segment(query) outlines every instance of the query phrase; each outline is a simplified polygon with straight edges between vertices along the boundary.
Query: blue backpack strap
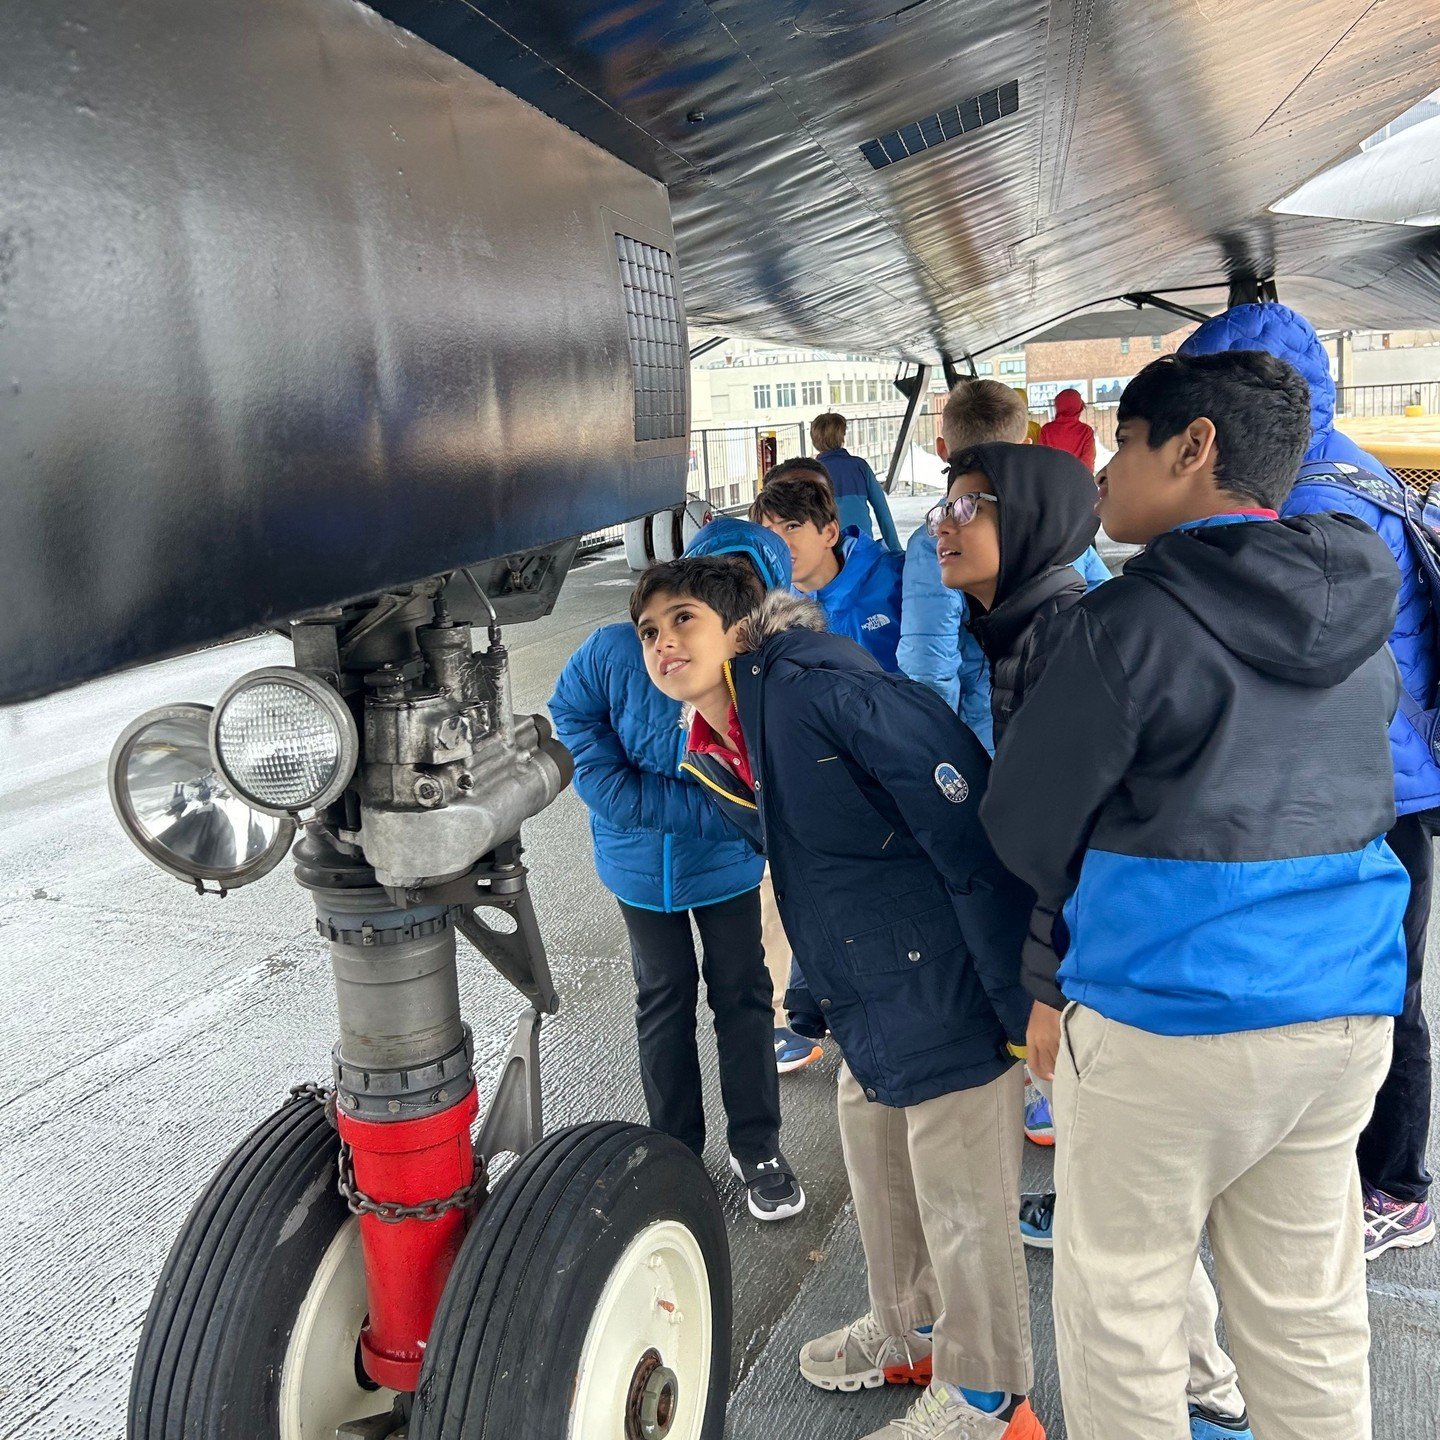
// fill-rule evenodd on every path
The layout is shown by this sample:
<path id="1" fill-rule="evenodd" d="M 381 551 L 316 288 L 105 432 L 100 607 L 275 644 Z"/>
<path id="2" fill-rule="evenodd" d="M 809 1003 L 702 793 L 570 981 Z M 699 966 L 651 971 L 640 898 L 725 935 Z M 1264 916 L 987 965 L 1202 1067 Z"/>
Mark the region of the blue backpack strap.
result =
<path id="1" fill-rule="evenodd" d="M 1413 518 L 1408 493 L 1400 482 L 1380 476 L 1345 462 L 1322 460 L 1307 463 L 1301 466 L 1295 483 L 1321 486 L 1356 493 L 1386 512 L 1407 519 Z"/>

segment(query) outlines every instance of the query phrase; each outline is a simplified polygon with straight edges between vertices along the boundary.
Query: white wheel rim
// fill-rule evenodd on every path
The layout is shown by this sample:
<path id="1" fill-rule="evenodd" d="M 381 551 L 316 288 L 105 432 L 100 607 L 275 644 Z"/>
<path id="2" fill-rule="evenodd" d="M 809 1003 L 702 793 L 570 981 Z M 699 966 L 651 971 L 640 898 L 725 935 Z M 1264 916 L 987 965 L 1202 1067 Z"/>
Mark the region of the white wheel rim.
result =
<path id="1" fill-rule="evenodd" d="M 634 1390 L 647 1371 L 654 1389 L 662 1388 L 664 1377 L 646 1357 L 651 1351 L 675 1380 L 666 1390 L 670 1401 L 668 1429 L 654 1431 L 669 1440 L 699 1440 L 706 1413 L 713 1343 L 710 1285 L 704 1256 L 690 1228 L 670 1219 L 649 1225 L 630 1242 L 610 1273 L 595 1308 L 582 1348 L 566 1435 L 572 1440 L 637 1440 L 646 1434 L 635 1422 Z"/>
<path id="2" fill-rule="evenodd" d="M 349 1218 L 324 1253 L 298 1313 L 282 1366 L 279 1402 L 280 1440 L 334 1440 L 336 1428 L 345 1421 L 381 1413 L 392 1405 L 396 1393 L 388 1389 L 369 1390 L 362 1387 L 355 1374 L 355 1349 L 367 1308 L 358 1219 Z"/>

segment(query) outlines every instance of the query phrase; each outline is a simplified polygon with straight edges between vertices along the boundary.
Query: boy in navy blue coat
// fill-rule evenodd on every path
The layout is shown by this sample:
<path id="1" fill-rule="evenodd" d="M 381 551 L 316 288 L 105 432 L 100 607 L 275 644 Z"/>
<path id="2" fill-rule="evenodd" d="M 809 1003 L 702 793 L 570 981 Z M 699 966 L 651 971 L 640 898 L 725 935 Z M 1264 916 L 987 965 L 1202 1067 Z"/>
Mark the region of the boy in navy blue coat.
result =
<path id="1" fill-rule="evenodd" d="M 1399 674 L 1384 647 L 1394 619 L 1399 574 L 1383 540 L 1350 514 L 1277 517 L 1310 436 L 1309 393 L 1293 367 L 1264 353 L 1247 351 L 1155 361 L 1130 382 L 1119 402 L 1116 452 L 1099 476 L 1099 516 L 1113 539 L 1147 546 L 1122 575 L 1047 623 L 1042 668 L 1000 742 L 982 815 L 1001 859 L 1038 894 L 1037 916 L 1064 915 L 1027 953 L 1026 981 L 1036 1001 L 1029 1029 L 1030 1067 L 1053 1084 L 1058 1139 L 1054 1311 L 1067 1430 L 1073 1440 L 1180 1440 L 1189 1433 L 1182 1320 L 1202 1230 L 1208 1229 L 1231 1343 L 1257 1434 L 1268 1440 L 1366 1440 L 1370 1433 L 1363 1214 L 1355 1145 L 1388 1064 L 1392 1024 L 1405 988 L 1406 873 L 1383 839 L 1396 814 L 1387 730 L 1399 696 Z"/>
<path id="2" fill-rule="evenodd" d="M 1019 985 L 1018 959 L 1032 896 L 997 863 L 977 819 L 989 758 L 976 738 L 933 691 L 886 671 L 852 640 L 828 633 L 814 604 L 775 591 L 765 597 L 748 566 L 706 557 L 653 566 L 639 581 L 631 605 L 650 677 L 668 697 L 693 707 L 686 768 L 769 856 L 780 912 L 806 981 L 788 996 L 793 1025 L 804 1034 L 832 1033 L 846 1058 L 840 1074 L 839 1124 L 867 1262 L 872 1313 L 804 1346 L 799 1360 L 804 1377 L 822 1389 L 852 1391 L 891 1382 L 930 1383 L 907 1417 L 871 1440 L 919 1434 L 944 1440 L 1042 1440 L 1043 1430 L 1026 1397 L 1032 1381 L 1026 1272 L 1014 1215 L 1019 1196 L 1022 1078 L 1016 1055 L 1028 1006 Z"/>
<path id="3" fill-rule="evenodd" d="M 805 1195 L 779 1148 L 780 1108 L 773 1044 L 771 985 L 762 954 L 759 885 L 765 862 L 733 826 L 706 803 L 697 787 L 676 773 L 686 743 L 679 706 L 650 685 L 633 625 L 616 623 L 595 630 L 564 668 L 549 706 L 559 736 L 575 756 L 575 788 L 590 812 L 596 869 L 602 882 L 616 895 L 629 937 L 637 988 L 636 1025 L 643 1087 L 651 1123 L 703 1155 L 705 1122 L 696 1034 L 698 983 L 691 919 L 701 935 L 706 998 L 713 1015 L 732 1169 L 747 1184 L 749 1210 L 758 1220 L 782 1220 L 803 1210 Z M 726 518 L 708 527 L 765 586 L 789 586 L 788 556 L 780 542 L 759 528 Z"/>

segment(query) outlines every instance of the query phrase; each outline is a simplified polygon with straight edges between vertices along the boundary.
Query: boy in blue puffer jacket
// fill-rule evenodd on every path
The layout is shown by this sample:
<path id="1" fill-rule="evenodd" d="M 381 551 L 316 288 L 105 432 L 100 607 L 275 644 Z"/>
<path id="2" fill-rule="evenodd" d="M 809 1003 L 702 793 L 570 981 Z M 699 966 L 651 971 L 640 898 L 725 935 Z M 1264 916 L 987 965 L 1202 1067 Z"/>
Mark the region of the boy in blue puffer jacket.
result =
<path id="1" fill-rule="evenodd" d="M 844 416 L 833 411 L 815 417 L 810 426 L 811 439 L 834 492 L 842 530 L 854 529 L 866 539 L 874 539 L 871 511 L 879 523 L 882 543 L 892 553 L 899 554 L 901 547 L 889 508 L 886 494 L 869 463 L 863 457 L 854 455 L 845 448 L 847 422 Z"/>
<path id="2" fill-rule="evenodd" d="M 1386 840 L 1410 876 L 1410 898 L 1404 920 L 1407 954 L 1407 984 L 1404 1007 L 1395 1024 L 1393 1062 L 1357 1151 L 1365 1194 L 1367 1259 L 1394 1247 L 1409 1248 L 1434 1240 L 1437 1225 L 1428 1197 L 1433 1177 L 1426 1163 L 1432 1092 L 1429 1034 L 1420 995 L 1431 899 L 1434 835 L 1440 821 L 1432 808 L 1440 804 L 1440 766 L 1401 708 L 1391 723 L 1389 734 L 1394 767 L 1397 820 Z M 1325 350 L 1309 321 L 1284 305 L 1271 302 L 1233 307 L 1200 326 L 1181 346 L 1179 354 L 1198 355 L 1241 350 L 1260 350 L 1292 363 L 1309 385 L 1311 433 L 1304 461 L 1346 464 L 1398 486 L 1383 465 L 1334 428 L 1335 391 Z M 1399 566 L 1400 586 L 1396 622 L 1388 641 L 1407 693 L 1428 710 L 1436 690 L 1436 616 L 1409 545 L 1404 521 L 1344 484 L 1308 482 L 1302 477 L 1280 510 L 1283 516 L 1342 511 L 1358 516 L 1383 538 Z"/>
<path id="3" fill-rule="evenodd" d="M 732 1169 L 747 1184 L 749 1209 L 756 1220 L 782 1220 L 803 1210 L 805 1195 L 779 1148 L 780 1108 L 773 1040 L 771 983 L 762 952 L 759 887 L 765 860 L 677 769 L 687 743 L 679 706 L 650 684 L 634 626 L 617 622 L 594 631 L 563 669 L 549 707 L 558 735 L 575 756 L 575 789 L 590 812 L 596 870 L 602 882 L 615 894 L 629 935 L 637 989 L 636 1023 L 642 1082 L 651 1124 L 704 1155 L 705 1122 L 696 1034 L 698 983 L 691 919 L 700 932 L 707 1001 L 713 1015 Z M 756 527 L 726 520 L 739 533 L 728 553 L 744 555 L 767 588 L 789 589 L 789 558 L 783 543 Z"/>
<path id="4" fill-rule="evenodd" d="M 774 467 L 766 476 L 749 512 L 749 519 L 777 535 L 789 549 L 794 590 L 820 605 L 830 632 L 847 636 L 863 646 L 890 673 L 900 672 L 896 657 L 901 631 L 901 599 L 904 558 L 854 529 L 843 530 L 828 472 L 818 460 L 798 457 Z"/>

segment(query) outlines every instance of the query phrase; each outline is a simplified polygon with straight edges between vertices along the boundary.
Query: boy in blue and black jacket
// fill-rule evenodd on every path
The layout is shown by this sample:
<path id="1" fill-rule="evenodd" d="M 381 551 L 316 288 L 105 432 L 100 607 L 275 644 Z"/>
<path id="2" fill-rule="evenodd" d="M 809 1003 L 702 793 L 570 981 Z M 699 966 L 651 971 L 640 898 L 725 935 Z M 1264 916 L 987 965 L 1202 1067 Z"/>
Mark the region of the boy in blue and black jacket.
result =
<path id="1" fill-rule="evenodd" d="M 713 1014 L 732 1168 L 747 1185 L 750 1212 L 760 1221 L 784 1219 L 803 1210 L 805 1195 L 779 1148 L 780 1106 L 773 1043 L 771 984 L 762 953 L 759 887 L 765 862 L 737 829 L 707 803 L 698 787 L 677 774 L 686 742 L 679 706 L 651 685 L 633 625 L 616 623 L 594 631 L 563 669 L 549 707 L 558 735 L 575 757 L 575 788 L 589 810 L 597 874 L 617 898 L 629 936 L 637 989 L 636 1021 L 642 1081 L 651 1123 L 703 1155 L 706 1131 L 696 1036 L 697 968 L 690 922 L 700 931 L 707 1002 Z M 788 589 L 789 567 L 785 546 L 760 528 L 725 518 L 707 527 L 709 542 L 755 575 L 757 584 Z"/>
<path id="2" fill-rule="evenodd" d="M 844 1056 L 838 1094 L 841 1136 L 867 1263 L 871 1312 L 802 1348 L 799 1368 L 812 1385 L 835 1392 L 905 1382 L 930 1383 L 907 1417 L 870 1440 L 923 1432 L 940 1440 L 1043 1440 L 1043 1429 L 1026 1399 L 1032 1380 L 1026 1272 L 1013 1214 L 1018 1201 L 1022 1077 L 1016 1058 L 1027 1006 L 1019 981 L 1019 951 L 1033 897 L 997 863 L 977 819 L 989 759 L 977 739 L 933 691 L 885 670 L 851 639 L 826 632 L 820 610 L 800 597 L 761 591 L 748 567 L 712 556 L 654 566 L 641 577 L 631 604 L 650 677 L 664 694 L 693 708 L 685 768 L 769 857 L 780 912 L 804 979 L 787 997 L 794 1027 L 809 1035 L 832 1033 Z"/>
<path id="3" fill-rule="evenodd" d="M 1384 542 L 1349 514 L 1277 517 L 1309 438 L 1309 394 L 1293 367 L 1256 351 L 1154 361 L 1126 388 L 1118 409 L 1117 452 L 1099 476 L 1101 522 L 1115 540 L 1148 545 L 1123 574 L 1048 623 L 1042 668 L 1001 741 L 981 814 L 1001 859 L 1037 893 L 1039 915 L 1063 909 L 1063 923 L 1027 946 L 1026 984 L 1036 998 L 1028 1033 L 1030 1067 L 1053 1082 L 1061 1201 L 1055 1222 L 1055 1323 L 1067 1428 L 1074 1440 L 1178 1440 L 1187 1433 L 1185 1351 L 1178 1338 L 1202 1230 L 1207 1226 L 1235 1357 L 1258 1435 L 1356 1440 L 1370 1435 L 1362 1205 L 1354 1147 L 1388 1063 L 1392 1021 L 1404 993 L 1406 873 L 1383 841 L 1395 817 L 1387 730 L 1400 691 L 1384 641 L 1393 623 L 1398 577 Z"/>

